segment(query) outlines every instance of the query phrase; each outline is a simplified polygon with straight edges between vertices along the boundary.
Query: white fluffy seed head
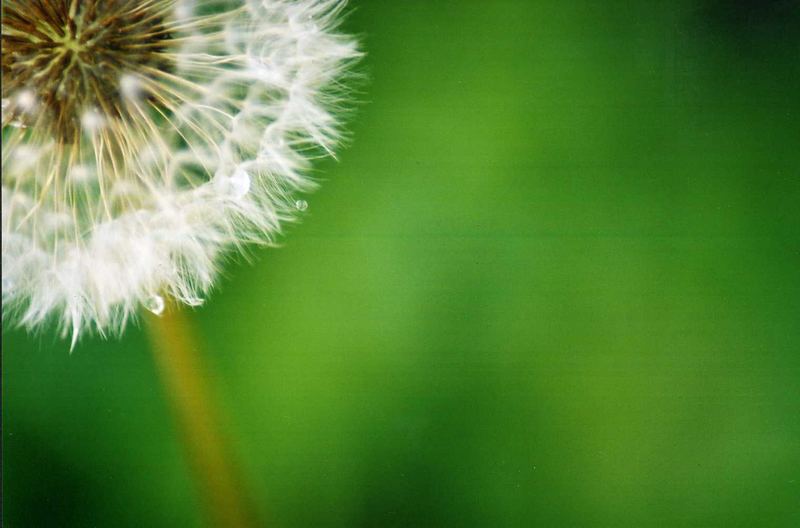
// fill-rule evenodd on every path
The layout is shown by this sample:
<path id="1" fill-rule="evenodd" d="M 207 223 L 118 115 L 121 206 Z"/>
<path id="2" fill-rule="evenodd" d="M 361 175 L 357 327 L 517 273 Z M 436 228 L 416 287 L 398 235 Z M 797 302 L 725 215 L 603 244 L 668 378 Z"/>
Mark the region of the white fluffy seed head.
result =
<path id="1" fill-rule="evenodd" d="M 4 0 L 3 34 L 2 287 L 4 315 L 10 322 L 34 329 L 55 318 L 64 334 L 76 338 L 85 330 L 119 333 L 141 307 L 157 313 L 163 310 L 165 295 L 192 306 L 199 305 L 215 281 L 221 254 L 245 243 L 269 243 L 300 209 L 297 194 L 315 187 L 306 174 L 314 152 L 332 152 L 341 134 L 335 112 L 345 99 L 341 79 L 360 54 L 354 40 L 335 31 L 344 4 L 339 0 L 115 0 L 81 3 L 41 0 L 33 10 L 23 0 Z M 35 37 L 24 32 L 31 20 L 67 20 L 66 29 L 39 25 Z M 111 53 L 131 43 L 137 53 Z M 49 19 L 36 11 L 62 9 Z M 71 62 L 79 67 L 64 69 Z"/>

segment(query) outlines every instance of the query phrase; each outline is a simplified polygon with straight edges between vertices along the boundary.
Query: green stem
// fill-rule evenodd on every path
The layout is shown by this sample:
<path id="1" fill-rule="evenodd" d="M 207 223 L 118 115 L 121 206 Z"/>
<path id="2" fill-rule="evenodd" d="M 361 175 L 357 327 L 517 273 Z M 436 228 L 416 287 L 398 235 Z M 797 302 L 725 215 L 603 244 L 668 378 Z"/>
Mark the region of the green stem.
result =
<path id="1" fill-rule="evenodd" d="M 160 316 L 148 315 L 147 323 L 156 365 L 173 409 L 174 416 L 180 428 L 184 446 L 198 482 L 204 505 L 207 511 L 210 526 L 240 528 L 256 526 L 252 511 L 242 492 L 242 486 L 231 461 L 219 425 L 217 412 L 214 407 L 200 357 L 200 348 L 194 337 L 190 323 L 184 312 L 172 305 Z"/>

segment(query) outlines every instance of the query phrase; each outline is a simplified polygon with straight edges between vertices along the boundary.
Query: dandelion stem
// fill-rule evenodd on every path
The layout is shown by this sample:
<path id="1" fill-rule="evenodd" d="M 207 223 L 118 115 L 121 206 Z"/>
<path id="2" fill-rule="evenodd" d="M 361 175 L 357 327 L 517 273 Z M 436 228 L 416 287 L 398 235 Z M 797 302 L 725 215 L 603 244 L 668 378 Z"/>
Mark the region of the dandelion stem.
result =
<path id="1" fill-rule="evenodd" d="M 256 526 L 255 520 L 242 491 L 242 487 L 232 463 L 219 426 L 218 415 L 212 402 L 200 355 L 200 348 L 193 334 L 190 322 L 183 311 L 171 305 L 162 316 L 148 315 L 147 323 L 156 365 L 173 409 L 174 415 L 180 429 L 184 446 L 199 486 L 210 526 L 245 528 Z"/>

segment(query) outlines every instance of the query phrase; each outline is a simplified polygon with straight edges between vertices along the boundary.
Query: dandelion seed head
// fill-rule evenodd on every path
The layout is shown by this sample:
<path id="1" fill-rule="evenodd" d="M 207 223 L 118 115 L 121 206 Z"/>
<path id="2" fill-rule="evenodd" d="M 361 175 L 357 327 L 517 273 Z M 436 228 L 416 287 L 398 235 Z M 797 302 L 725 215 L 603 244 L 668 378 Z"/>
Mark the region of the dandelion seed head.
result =
<path id="1" fill-rule="evenodd" d="M 223 253 L 247 243 L 269 243 L 299 211 L 297 195 L 315 187 L 307 175 L 311 157 L 320 151 L 332 153 L 341 136 L 337 111 L 346 98 L 341 80 L 359 54 L 355 41 L 336 30 L 344 2 L 336 0 L 4 0 L 2 24 L 2 123 L 3 127 L 2 190 L 2 289 L 4 313 L 9 321 L 34 330 L 53 318 L 73 341 L 85 330 L 117 334 L 141 308 L 160 313 L 168 296 L 193 307 L 202 304 L 215 280 Z"/>

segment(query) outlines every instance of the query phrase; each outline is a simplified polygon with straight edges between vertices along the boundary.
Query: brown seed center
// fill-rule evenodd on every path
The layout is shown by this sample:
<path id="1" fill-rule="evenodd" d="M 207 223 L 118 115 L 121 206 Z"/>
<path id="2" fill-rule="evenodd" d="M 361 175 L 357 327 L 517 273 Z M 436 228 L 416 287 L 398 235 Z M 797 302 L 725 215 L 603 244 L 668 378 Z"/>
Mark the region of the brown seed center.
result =
<path id="1" fill-rule="evenodd" d="M 170 68 L 164 54 L 170 37 L 164 22 L 170 2 L 146 2 L 139 0 L 4 0 L 2 24 L 3 125 L 27 126 L 65 143 L 75 142 L 85 128 L 105 119 L 125 119 L 129 114 L 125 99 L 125 78 L 144 77 L 149 72 Z M 94 122 L 86 116 L 96 116 Z"/>

